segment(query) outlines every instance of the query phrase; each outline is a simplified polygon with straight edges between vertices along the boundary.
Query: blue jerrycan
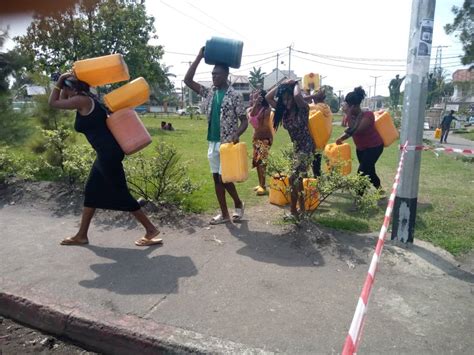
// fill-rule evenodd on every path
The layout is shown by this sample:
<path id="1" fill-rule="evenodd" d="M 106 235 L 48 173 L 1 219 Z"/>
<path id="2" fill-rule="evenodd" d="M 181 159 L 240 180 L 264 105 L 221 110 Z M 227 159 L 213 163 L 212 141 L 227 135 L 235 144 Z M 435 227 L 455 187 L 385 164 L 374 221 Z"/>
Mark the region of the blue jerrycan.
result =
<path id="1" fill-rule="evenodd" d="M 230 67 L 235 68 L 239 68 L 241 64 L 242 53 L 243 47 L 243 42 L 236 40 L 218 37 L 213 37 L 207 41 L 205 46 L 204 55 L 205 63 L 211 65 L 220 64 L 224 64 Z"/>

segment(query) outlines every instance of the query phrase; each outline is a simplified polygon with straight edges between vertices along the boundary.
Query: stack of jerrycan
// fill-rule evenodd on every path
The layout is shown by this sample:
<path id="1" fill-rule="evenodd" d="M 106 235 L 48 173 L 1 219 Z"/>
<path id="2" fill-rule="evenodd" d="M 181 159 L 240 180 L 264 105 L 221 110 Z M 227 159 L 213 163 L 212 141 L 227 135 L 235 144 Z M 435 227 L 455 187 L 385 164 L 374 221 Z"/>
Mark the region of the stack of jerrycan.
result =
<path id="1" fill-rule="evenodd" d="M 326 104 L 319 104 L 310 104 L 309 123 L 309 129 L 315 145 L 318 150 L 323 150 L 325 147 L 332 133 L 332 114 L 329 108 Z"/>
<path id="2" fill-rule="evenodd" d="M 303 88 L 305 91 L 309 91 L 310 90 L 310 86 L 312 83 L 313 89 L 314 90 L 319 90 L 320 86 L 320 75 L 316 73 L 310 73 L 303 76 Z"/>
<path id="3" fill-rule="evenodd" d="M 290 203 L 290 194 L 289 179 L 287 175 L 280 174 L 276 174 L 271 178 L 270 183 L 269 202 L 276 205 L 280 206 L 284 206 Z"/>
<path id="4" fill-rule="evenodd" d="M 317 179 L 313 178 L 304 178 L 303 181 L 304 194 L 305 202 L 305 211 L 311 211 L 315 210 L 318 206 L 319 202 L 319 193 L 317 187 Z"/>
<path id="5" fill-rule="evenodd" d="M 326 146 L 324 151 L 324 155 L 328 158 L 328 162 L 325 166 L 325 170 L 329 171 L 333 169 L 337 169 L 343 175 L 349 175 L 351 172 L 351 149 L 349 144 L 345 143 L 338 145 L 335 143 L 331 143 Z"/>
<path id="6" fill-rule="evenodd" d="M 112 113 L 108 118 L 106 122 L 108 127 L 125 154 L 132 154 L 142 149 L 151 143 L 151 137 L 133 108 L 144 103 L 149 100 L 149 87 L 145 79 L 140 77 L 128 83 L 104 96 L 104 102 L 108 108 Z M 129 74 L 127 66 L 121 54 L 114 54 L 105 56 L 83 60 L 75 62 L 73 68 L 75 76 L 80 80 L 85 82 L 92 86 L 99 86 L 129 80 Z"/>
<path id="7" fill-rule="evenodd" d="M 387 111 L 380 111 L 374 112 L 375 120 L 375 127 L 382 139 L 385 147 L 389 146 L 399 138 L 399 133 L 394 124 L 389 112 Z"/>

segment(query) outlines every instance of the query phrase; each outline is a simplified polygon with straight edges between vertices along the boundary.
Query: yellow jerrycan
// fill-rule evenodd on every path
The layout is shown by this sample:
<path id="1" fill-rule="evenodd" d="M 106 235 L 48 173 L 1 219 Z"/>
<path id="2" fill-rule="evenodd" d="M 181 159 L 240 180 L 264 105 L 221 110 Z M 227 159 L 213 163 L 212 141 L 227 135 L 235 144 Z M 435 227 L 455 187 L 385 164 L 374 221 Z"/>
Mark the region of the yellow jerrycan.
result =
<path id="1" fill-rule="evenodd" d="M 386 111 L 382 112 L 374 112 L 375 118 L 375 128 L 379 134 L 383 141 L 385 147 L 389 146 L 399 138 L 399 133 L 394 124 L 389 112 Z"/>
<path id="2" fill-rule="evenodd" d="M 245 142 L 240 142 L 236 144 L 231 143 L 227 143 L 221 144 L 220 149 L 221 173 L 222 180 L 224 183 L 235 182 L 242 182 L 248 179 L 248 175 L 249 169 L 248 169 L 247 146 Z"/>
<path id="3" fill-rule="evenodd" d="M 436 139 L 440 139 L 441 137 L 441 133 L 442 133 L 440 128 L 436 128 L 435 132 L 434 133 L 434 138 Z"/>
<path id="4" fill-rule="evenodd" d="M 145 79 L 140 77 L 116 89 L 104 96 L 104 102 L 107 107 L 113 112 L 117 111 L 124 108 L 129 108 L 138 106 L 148 101 L 149 100 L 150 90 L 149 86 Z"/>
<path id="5" fill-rule="evenodd" d="M 269 202 L 276 205 L 280 206 L 284 206 L 290 203 L 290 195 L 289 178 L 285 175 L 276 174 L 271 178 L 270 183 Z"/>
<path id="6" fill-rule="evenodd" d="M 332 143 L 325 146 L 324 155 L 328 158 L 328 162 L 325 166 L 325 170 L 328 171 L 336 167 L 340 170 L 341 175 L 347 175 L 351 173 L 351 168 L 352 164 L 351 157 L 351 149 L 349 143 L 344 143 L 338 146 L 336 143 Z"/>
<path id="7" fill-rule="evenodd" d="M 107 118 L 106 123 L 109 129 L 125 154 L 130 155 L 142 149 L 151 143 L 152 141 L 151 137 L 147 130 L 144 126 L 134 109 L 127 108 L 115 112 Z"/>
<path id="8" fill-rule="evenodd" d="M 99 86 L 129 80 L 129 73 L 128 68 L 121 54 L 113 54 L 109 55 L 76 61 L 73 65 L 73 72 L 78 79 L 85 82 L 91 86 Z"/>
<path id="9" fill-rule="evenodd" d="M 318 192 L 316 184 L 317 184 L 317 179 L 313 178 L 305 178 L 304 180 L 303 178 L 303 183 L 305 203 L 305 210 L 307 211 L 311 211 L 317 208 L 317 207 L 319 203 L 319 192 Z"/>
<path id="10" fill-rule="evenodd" d="M 319 104 L 315 105 L 310 103 L 309 124 L 308 122 L 310 134 L 317 149 L 323 150 L 329 140 L 332 133 L 332 115 L 329 110 L 329 114 L 324 110 L 318 109 Z"/>
<path id="11" fill-rule="evenodd" d="M 309 85 L 312 84 L 314 85 L 314 90 L 319 90 L 320 86 L 320 75 L 316 73 L 310 73 L 303 76 L 303 89 L 306 91 L 310 90 L 309 89 Z"/>

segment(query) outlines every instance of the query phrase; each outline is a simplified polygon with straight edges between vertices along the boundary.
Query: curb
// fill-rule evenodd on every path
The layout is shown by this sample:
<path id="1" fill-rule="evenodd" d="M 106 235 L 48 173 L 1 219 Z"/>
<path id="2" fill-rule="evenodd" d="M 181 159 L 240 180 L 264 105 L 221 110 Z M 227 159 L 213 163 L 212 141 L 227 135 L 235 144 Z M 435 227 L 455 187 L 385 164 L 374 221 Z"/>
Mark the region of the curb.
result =
<path id="1" fill-rule="evenodd" d="M 108 354 L 155 354 L 162 353 L 183 354 L 187 353 L 200 354 L 218 353 L 223 354 L 272 354 L 261 349 L 251 348 L 238 343 L 200 334 L 195 332 L 159 323 L 130 315 L 120 315 L 109 312 L 102 312 L 93 316 L 82 312 L 76 308 L 52 304 L 41 304 L 26 298 L 0 291 L 0 315 L 58 336 L 66 337 L 92 350 Z"/>

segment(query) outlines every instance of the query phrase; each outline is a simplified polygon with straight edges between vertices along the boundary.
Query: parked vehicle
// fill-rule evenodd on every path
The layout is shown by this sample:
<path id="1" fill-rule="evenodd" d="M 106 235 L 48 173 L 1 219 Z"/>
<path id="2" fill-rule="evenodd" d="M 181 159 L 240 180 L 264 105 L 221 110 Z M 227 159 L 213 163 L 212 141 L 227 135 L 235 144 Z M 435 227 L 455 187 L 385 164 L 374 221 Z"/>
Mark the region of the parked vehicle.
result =
<path id="1" fill-rule="evenodd" d="M 179 109 L 177 110 L 177 114 L 181 116 L 194 114 L 197 115 L 202 115 L 201 110 L 199 106 L 189 106 L 184 109 Z"/>

